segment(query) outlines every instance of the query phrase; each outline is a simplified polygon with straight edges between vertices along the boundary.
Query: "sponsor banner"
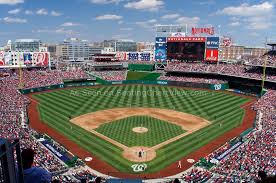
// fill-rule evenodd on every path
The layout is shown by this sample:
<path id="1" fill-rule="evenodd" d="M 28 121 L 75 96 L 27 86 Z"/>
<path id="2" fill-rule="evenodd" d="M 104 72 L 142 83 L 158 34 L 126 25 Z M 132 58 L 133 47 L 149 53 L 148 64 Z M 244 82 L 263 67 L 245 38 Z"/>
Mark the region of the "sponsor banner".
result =
<path id="1" fill-rule="evenodd" d="M 239 142 L 237 143 L 227 150 L 217 157 L 214 159 L 218 159 L 216 160 L 221 161 L 223 159 L 233 151 L 239 147 L 241 144 L 242 146 L 242 142 Z"/>
<path id="2" fill-rule="evenodd" d="M 167 41 L 166 37 L 156 37 L 155 48 L 155 60 L 158 61 L 165 61 L 167 58 Z"/>
<path id="3" fill-rule="evenodd" d="M 140 59 L 138 60 L 145 61 L 150 61 L 151 59 L 151 54 L 149 53 L 140 53 Z"/>
<path id="4" fill-rule="evenodd" d="M 157 81 L 157 84 L 160 85 L 168 85 L 168 82 L 166 81 Z"/>
<path id="5" fill-rule="evenodd" d="M 34 53 L 33 54 L 33 61 L 34 65 L 39 66 L 48 66 L 49 64 L 49 54 L 46 52 L 36 52 Z"/>
<path id="6" fill-rule="evenodd" d="M 5 65 L 12 65 L 12 56 L 10 52 L 6 52 L 5 55 Z"/>
<path id="7" fill-rule="evenodd" d="M 133 53 L 129 53 L 129 60 L 136 61 L 138 61 L 139 55 L 139 53 L 135 52 Z"/>
<path id="8" fill-rule="evenodd" d="M 219 37 L 207 37 L 206 46 L 207 49 L 218 49 L 219 47 Z"/>
<path id="9" fill-rule="evenodd" d="M 177 33 L 173 33 L 172 32 L 171 37 L 185 37 L 187 35 L 185 33 L 181 32 L 175 32 Z"/>
<path id="10" fill-rule="evenodd" d="M 24 66 L 25 65 L 31 65 L 32 63 L 32 57 L 31 53 L 23 53 Z"/>
<path id="11" fill-rule="evenodd" d="M 230 47 L 232 43 L 232 39 L 228 37 L 223 37 L 221 43 L 222 41 L 222 46 L 226 47 Z"/>
<path id="12" fill-rule="evenodd" d="M 53 153 L 61 160 L 64 162 L 70 161 L 70 157 L 69 159 L 65 154 L 61 152 L 50 144 L 48 141 L 49 140 L 44 140 L 46 141 L 41 141 L 42 144 Z"/>
<path id="13" fill-rule="evenodd" d="M 192 35 L 203 34 L 214 35 L 215 34 L 214 27 L 200 28 L 193 27 L 192 30 Z"/>
<path id="14" fill-rule="evenodd" d="M 206 42 L 206 37 L 168 37 L 167 42 Z"/>
<path id="15" fill-rule="evenodd" d="M 205 60 L 208 61 L 213 61 L 217 62 L 218 60 L 218 49 L 206 49 Z"/>
<path id="16" fill-rule="evenodd" d="M 124 61 L 128 59 L 127 56 L 128 56 L 127 52 L 117 52 L 115 58 L 119 60 L 123 60 Z"/>
<path id="17" fill-rule="evenodd" d="M 124 83 L 121 81 L 112 81 L 112 85 L 120 85 Z"/>
<path id="18" fill-rule="evenodd" d="M 0 66 L 4 66 L 5 64 L 5 52 L 4 51 L 0 51 Z"/>

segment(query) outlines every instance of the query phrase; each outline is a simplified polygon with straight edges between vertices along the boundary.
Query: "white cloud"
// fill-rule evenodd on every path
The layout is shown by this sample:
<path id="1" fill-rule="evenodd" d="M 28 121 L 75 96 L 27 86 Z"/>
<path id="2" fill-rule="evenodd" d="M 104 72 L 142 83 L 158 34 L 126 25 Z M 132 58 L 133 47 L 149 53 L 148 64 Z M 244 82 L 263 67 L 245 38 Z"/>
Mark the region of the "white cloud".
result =
<path id="1" fill-rule="evenodd" d="M 133 30 L 133 28 L 120 28 L 121 31 L 129 31 Z"/>
<path id="2" fill-rule="evenodd" d="M 61 16 L 62 14 L 62 13 L 55 11 L 51 11 L 51 15 L 54 16 Z"/>
<path id="3" fill-rule="evenodd" d="M 117 22 L 119 23 L 117 24 L 123 24 L 125 22 L 121 20 Z"/>
<path id="4" fill-rule="evenodd" d="M 17 23 L 22 24 L 27 23 L 27 19 L 18 18 L 6 17 L 2 19 L 5 23 Z"/>
<path id="5" fill-rule="evenodd" d="M 163 0 L 141 0 L 133 2 L 129 2 L 123 6 L 125 7 L 125 8 L 141 10 L 155 11 L 162 7 L 165 3 L 164 4 Z"/>
<path id="6" fill-rule="evenodd" d="M 77 23 L 70 22 L 66 22 L 61 25 L 63 27 L 69 27 L 78 26 L 81 24 Z"/>
<path id="7" fill-rule="evenodd" d="M 142 21 L 136 22 L 137 25 L 144 28 L 149 29 L 155 28 L 154 27 L 157 22 L 157 20 L 155 19 L 151 19 L 147 21 Z"/>
<path id="8" fill-rule="evenodd" d="M 124 17 L 118 15 L 110 14 L 106 14 L 104 15 L 98 16 L 94 19 L 99 20 L 120 20 Z"/>
<path id="9" fill-rule="evenodd" d="M 238 22 L 232 22 L 228 25 L 231 26 L 235 27 L 236 26 L 240 26 L 241 24 L 241 23 L 237 21 Z"/>
<path id="10" fill-rule="evenodd" d="M 79 35 L 79 32 L 77 32 L 73 30 L 61 28 L 55 29 L 51 29 L 46 28 L 42 29 L 34 30 L 31 32 L 36 33 L 43 33 L 58 34 L 73 35 Z"/>
<path id="11" fill-rule="evenodd" d="M 122 1 L 124 0 L 90 0 L 91 3 L 96 4 L 109 4 L 113 3 L 117 4 Z"/>
<path id="12" fill-rule="evenodd" d="M 218 12 L 219 14 L 223 14 L 233 16 L 242 16 L 246 17 L 253 16 L 262 16 L 270 14 L 273 10 L 274 5 L 272 3 L 268 2 L 264 2 L 260 4 L 251 5 L 250 7 L 250 5 L 246 3 L 242 4 L 239 6 L 232 6 L 224 8 L 223 10 Z"/>
<path id="13" fill-rule="evenodd" d="M 232 16 L 231 19 L 237 19 L 235 20 L 241 19 L 238 21 L 233 21 L 233 22 L 229 24 L 233 26 L 238 26 L 236 22 L 240 22 L 244 23 L 244 27 L 255 30 L 267 29 L 271 27 L 272 25 L 272 19 L 274 15 L 274 4 L 271 2 L 266 2 L 268 1 L 258 4 L 250 5 L 246 3 L 242 4 L 239 6 L 233 6 L 227 7 L 222 10 L 217 12 L 218 14 L 222 14 L 230 16 Z"/>
<path id="14" fill-rule="evenodd" d="M 73 30 L 70 30 L 62 28 L 59 29 L 56 29 L 54 32 L 58 34 L 72 35 L 76 35 L 80 33 Z"/>
<path id="15" fill-rule="evenodd" d="M 187 24 L 189 26 L 195 26 L 199 23 L 200 19 L 199 17 L 179 17 L 176 21 L 177 24 L 185 25 Z"/>
<path id="16" fill-rule="evenodd" d="M 43 8 L 38 10 L 37 9 L 36 14 L 41 15 L 48 15 L 48 11 L 45 9 Z"/>
<path id="17" fill-rule="evenodd" d="M 15 14 L 13 15 L 20 13 L 21 11 L 22 10 L 18 8 L 16 9 L 15 9 L 8 11 L 8 14 Z"/>
<path id="18" fill-rule="evenodd" d="M 24 0 L 0 0 L 0 4 L 14 5 L 21 3 L 24 3 Z"/>
<path id="19" fill-rule="evenodd" d="M 178 14 L 167 14 L 161 17 L 163 19 L 174 19 L 180 17 L 180 15 Z"/>
<path id="20" fill-rule="evenodd" d="M 33 15 L 33 11 L 29 10 L 26 10 L 25 13 L 27 15 Z"/>

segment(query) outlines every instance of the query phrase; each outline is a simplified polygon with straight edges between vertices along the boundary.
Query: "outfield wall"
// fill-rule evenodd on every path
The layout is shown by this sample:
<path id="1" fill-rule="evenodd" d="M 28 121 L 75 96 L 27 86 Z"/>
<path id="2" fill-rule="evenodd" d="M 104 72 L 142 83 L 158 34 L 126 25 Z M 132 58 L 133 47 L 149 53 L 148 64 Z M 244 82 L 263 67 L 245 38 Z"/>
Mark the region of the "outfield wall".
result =
<path id="1" fill-rule="evenodd" d="M 220 84 L 215 84 L 197 83 L 187 82 L 171 81 L 161 80 L 151 81 L 135 80 L 115 81 L 107 81 L 101 80 L 105 82 L 100 82 L 100 85 L 119 85 L 126 84 L 124 85 L 131 84 L 136 84 L 155 85 L 174 86 L 183 87 L 200 88 L 214 90 L 225 90 L 229 88 L 229 87 L 228 83 Z M 19 90 L 22 94 L 26 94 L 44 91 L 53 90 L 63 88 L 73 87 L 88 86 L 92 86 L 99 85 L 96 83 L 92 83 L 94 82 L 89 83 L 85 82 L 80 82 L 78 83 L 64 84 L 54 85 L 42 87 L 27 89 L 19 89 Z"/>

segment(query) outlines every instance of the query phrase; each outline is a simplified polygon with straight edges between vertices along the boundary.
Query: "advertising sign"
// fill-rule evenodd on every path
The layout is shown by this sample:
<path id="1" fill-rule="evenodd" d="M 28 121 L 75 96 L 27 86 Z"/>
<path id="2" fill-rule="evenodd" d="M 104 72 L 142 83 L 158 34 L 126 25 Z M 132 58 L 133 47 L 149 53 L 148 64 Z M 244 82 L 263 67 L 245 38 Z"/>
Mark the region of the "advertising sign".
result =
<path id="1" fill-rule="evenodd" d="M 192 30 L 192 35 L 203 34 L 214 35 L 215 34 L 214 27 L 200 28 L 193 27 Z"/>
<path id="2" fill-rule="evenodd" d="M 117 52 L 115 58 L 116 56 L 116 59 L 120 60 L 118 61 L 122 60 L 125 61 L 123 60 L 127 60 L 127 52 Z"/>
<path id="3" fill-rule="evenodd" d="M 139 56 L 140 55 L 136 52 L 132 53 L 129 53 L 129 60 L 136 61 L 138 60 Z"/>
<path id="4" fill-rule="evenodd" d="M 5 54 L 5 65 L 12 65 L 12 57 L 11 53 L 7 52 Z"/>
<path id="5" fill-rule="evenodd" d="M 33 55 L 33 62 L 34 62 L 36 66 L 48 66 L 49 64 L 49 54 L 46 52 L 35 52 Z"/>
<path id="6" fill-rule="evenodd" d="M 156 37 L 155 48 L 155 60 L 158 61 L 165 61 L 167 58 L 167 49 L 166 51 L 167 47 L 166 49 L 167 45 L 167 42 L 166 37 Z"/>
<path id="7" fill-rule="evenodd" d="M 140 60 L 143 61 L 150 61 L 151 55 L 150 53 L 140 53 Z"/>
<path id="8" fill-rule="evenodd" d="M 222 38 L 222 39 L 221 43 L 222 41 L 222 46 L 226 47 L 230 47 L 232 43 L 232 39 L 228 37 L 226 37 Z"/>
<path id="9" fill-rule="evenodd" d="M 0 51 L 0 66 L 6 65 L 5 64 L 5 52 L 4 51 Z"/>
<path id="10" fill-rule="evenodd" d="M 204 42 L 206 41 L 206 37 L 168 37 L 167 42 Z"/>
<path id="11" fill-rule="evenodd" d="M 208 48 L 213 49 L 218 49 L 219 47 L 219 37 L 207 37 L 206 46 L 207 50 Z"/>
<path id="12" fill-rule="evenodd" d="M 213 61 L 217 62 L 218 60 L 218 49 L 206 49 L 206 53 L 205 60 L 208 61 Z"/>
<path id="13" fill-rule="evenodd" d="M 24 53 L 23 56 L 24 61 L 24 65 L 31 65 L 32 63 L 32 55 L 29 53 Z"/>

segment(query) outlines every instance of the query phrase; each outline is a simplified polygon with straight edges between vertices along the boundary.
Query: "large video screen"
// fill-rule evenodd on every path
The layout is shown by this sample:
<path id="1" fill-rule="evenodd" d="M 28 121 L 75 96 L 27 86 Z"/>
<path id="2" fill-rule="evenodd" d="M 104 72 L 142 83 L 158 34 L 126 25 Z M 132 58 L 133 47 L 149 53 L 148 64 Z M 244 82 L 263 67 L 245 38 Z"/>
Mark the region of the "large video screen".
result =
<path id="1" fill-rule="evenodd" d="M 205 42 L 168 42 L 167 45 L 167 56 L 169 60 L 173 60 L 174 59 L 179 60 L 196 61 L 200 61 L 204 60 L 205 46 Z"/>

